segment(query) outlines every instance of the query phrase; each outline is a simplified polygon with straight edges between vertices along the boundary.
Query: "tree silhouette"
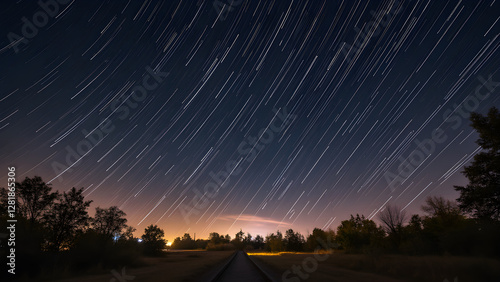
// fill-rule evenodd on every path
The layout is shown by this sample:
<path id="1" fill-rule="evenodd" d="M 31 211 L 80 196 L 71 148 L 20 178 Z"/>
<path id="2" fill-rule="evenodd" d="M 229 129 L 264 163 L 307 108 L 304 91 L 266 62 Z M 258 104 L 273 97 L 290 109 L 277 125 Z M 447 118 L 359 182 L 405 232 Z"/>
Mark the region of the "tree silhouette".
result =
<path id="1" fill-rule="evenodd" d="M 466 219 L 456 202 L 446 200 L 442 197 L 437 197 L 435 196 L 426 198 L 425 203 L 421 208 L 427 215 L 423 217 L 422 223 L 424 239 L 432 252 L 437 253 L 449 252 L 466 243 L 465 239 L 460 238 L 467 223 Z M 454 243 L 457 239 L 463 240 L 457 243 Z"/>
<path id="2" fill-rule="evenodd" d="M 327 232 L 319 228 L 314 228 L 312 233 L 308 236 L 307 235 L 306 247 L 308 251 L 313 251 L 317 249 L 325 249 L 325 244 L 322 245 L 320 242 L 325 242 L 333 240 L 333 237 L 335 237 L 335 234 L 332 229 Z"/>
<path id="3" fill-rule="evenodd" d="M 52 208 L 44 215 L 44 222 L 48 228 L 50 233 L 48 240 L 48 249 L 55 250 L 65 249 L 71 246 L 77 235 L 86 229 L 89 225 L 90 219 L 87 210 L 92 201 L 84 201 L 83 188 L 78 190 L 74 187 L 68 192 L 64 192 L 62 196 L 58 197 L 58 202 L 54 204 Z"/>
<path id="4" fill-rule="evenodd" d="M 44 183 L 40 176 L 35 176 L 31 178 L 27 177 L 20 183 L 16 183 L 16 193 L 19 203 L 18 208 L 19 214 L 29 220 L 32 224 L 42 218 L 44 211 L 51 207 L 53 205 L 59 194 L 58 192 L 51 192 L 52 189 L 49 184 Z"/>
<path id="5" fill-rule="evenodd" d="M 287 251 L 291 251 L 298 252 L 302 251 L 305 241 L 303 235 L 297 232 L 295 232 L 291 229 L 288 229 L 285 233 L 285 239 L 284 237 L 285 243 L 285 247 Z"/>
<path id="6" fill-rule="evenodd" d="M 423 219 L 417 214 L 413 214 L 410 219 L 408 225 L 404 226 L 402 232 L 402 238 L 397 250 L 404 253 L 409 254 L 421 254 L 426 253 L 429 251 L 427 247 L 423 241 L 423 222 L 422 224 Z"/>
<path id="7" fill-rule="evenodd" d="M 136 239 L 133 234 L 136 230 L 137 229 L 131 226 L 127 226 L 125 229 L 121 234 L 119 239 L 121 240 L 125 240 L 130 241 Z"/>
<path id="8" fill-rule="evenodd" d="M 479 133 L 479 139 L 475 142 L 487 151 L 481 152 L 474 156 L 474 160 L 470 165 L 465 167 L 463 173 L 468 179 L 470 183 L 465 186 L 455 186 L 455 189 L 460 192 L 460 196 L 457 200 L 461 209 L 476 218 L 486 220 L 500 221 L 500 113 L 496 107 L 491 108 L 486 116 L 476 113 L 471 113 L 470 119 L 472 123 L 472 127 Z"/>
<path id="9" fill-rule="evenodd" d="M 230 242 L 234 245 L 234 247 L 241 250 L 244 248 L 245 242 L 244 244 L 245 238 L 245 234 L 240 228 L 240 230 L 239 232 L 235 234 L 235 238 Z"/>
<path id="10" fill-rule="evenodd" d="M 284 251 L 284 244 L 283 237 L 282 233 L 278 230 L 276 234 L 272 233 L 266 236 L 265 245 L 267 251 L 275 252 L 279 252 Z"/>
<path id="11" fill-rule="evenodd" d="M 379 213 L 379 218 L 384 225 L 384 229 L 385 229 L 387 233 L 396 233 L 400 232 L 404 222 L 406 221 L 406 212 L 401 210 L 399 207 L 388 205 L 383 211 Z"/>
<path id="12" fill-rule="evenodd" d="M 253 244 L 254 249 L 260 249 L 264 247 L 264 239 L 261 235 L 257 235 L 254 239 L 252 244 Z"/>
<path id="13" fill-rule="evenodd" d="M 193 240 L 190 235 L 189 233 L 185 233 L 182 238 L 183 241 L 191 241 Z"/>
<path id="14" fill-rule="evenodd" d="M 401 243 L 403 235 L 403 225 L 406 220 L 406 212 L 401 210 L 401 208 L 392 205 L 388 205 L 382 212 L 380 212 L 378 216 L 383 225 L 383 227 L 388 235 L 390 240 L 395 248 L 398 248 Z"/>
<path id="15" fill-rule="evenodd" d="M 356 217 L 351 215 L 351 219 L 342 221 L 340 225 L 337 229 L 337 234 L 336 238 L 340 245 L 348 252 L 358 252 L 365 248 L 371 247 L 372 248 L 381 241 L 384 236 L 384 232 L 382 228 L 377 226 L 374 221 L 367 219 L 363 216 L 356 215 Z"/>
<path id="16" fill-rule="evenodd" d="M 92 221 L 93 228 L 99 233 L 108 236 L 115 236 L 121 233 L 122 230 L 127 227 L 127 219 L 125 218 L 126 214 L 116 206 L 113 206 L 107 209 L 103 209 L 97 206 L 95 215 Z"/>
<path id="17" fill-rule="evenodd" d="M 209 234 L 209 240 L 213 245 L 224 243 L 225 240 L 223 235 L 220 235 L 220 234 L 216 232 L 213 232 Z"/>
<path id="18" fill-rule="evenodd" d="M 179 237 L 175 238 L 172 244 L 172 248 L 175 249 L 195 249 L 196 247 L 196 243 L 191 237 L 189 233 L 185 233 L 182 238 Z"/>
<path id="19" fill-rule="evenodd" d="M 420 207 L 427 215 L 432 217 L 437 216 L 442 216 L 455 215 L 462 214 L 457 204 L 449 200 L 447 200 L 442 197 L 430 196 L 425 199 L 425 204 Z"/>
<path id="20" fill-rule="evenodd" d="M 238 240 L 240 242 L 244 240 L 244 233 L 240 228 L 240 231 L 239 232 L 235 234 L 235 239 L 233 240 Z"/>
<path id="21" fill-rule="evenodd" d="M 166 246 L 166 241 L 167 240 L 163 239 L 164 235 L 164 230 L 155 225 L 152 224 L 146 228 L 143 235 L 141 237 L 143 241 L 145 253 L 149 255 L 155 255 L 160 253 Z"/>
<path id="22" fill-rule="evenodd" d="M 253 237 L 248 231 L 247 234 L 243 240 L 243 244 L 246 246 L 250 246 L 252 245 L 252 241 Z"/>

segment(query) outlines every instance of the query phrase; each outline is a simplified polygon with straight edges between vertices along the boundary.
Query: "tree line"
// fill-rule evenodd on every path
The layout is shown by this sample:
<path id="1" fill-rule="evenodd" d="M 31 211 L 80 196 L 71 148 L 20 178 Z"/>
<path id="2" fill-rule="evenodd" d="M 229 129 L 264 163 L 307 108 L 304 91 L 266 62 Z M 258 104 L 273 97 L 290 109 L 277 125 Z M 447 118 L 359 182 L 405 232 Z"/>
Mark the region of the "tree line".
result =
<path id="1" fill-rule="evenodd" d="M 127 225 L 126 214 L 116 206 L 106 208 L 96 207 L 94 217 L 89 216 L 88 210 L 92 201 L 86 200 L 83 194 L 83 188 L 79 189 L 73 188 L 66 192 L 52 191 L 51 185 L 44 182 L 40 176 L 26 177 L 22 182 L 16 182 L 15 198 L 9 196 L 9 190 L 0 187 L 0 230 L 6 230 L 7 219 L 9 219 L 8 205 L 15 205 L 16 233 L 16 242 L 15 251 L 17 272 L 33 277 L 40 274 L 56 276 L 63 271 L 74 272 L 83 272 L 91 267 L 100 266 L 104 268 L 110 268 L 126 265 L 133 265 L 140 255 L 157 255 L 166 247 L 163 230 L 155 225 L 148 226 L 139 240 L 132 235 L 137 229 Z M 6 237 L 0 239 L 1 254 L 4 259 L 8 250 Z"/>
<path id="2" fill-rule="evenodd" d="M 351 215 L 350 219 L 342 221 L 336 230 L 323 230 L 316 228 L 307 237 L 289 228 L 283 235 L 279 230 L 264 237 L 260 235 L 254 236 L 241 230 L 233 237 L 212 232 L 208 239 L 195 240 L 187 233 L 173 241 L 171 248 L 183 249 L 230 250 L 234 249 L 296 252 L 323 249 L 337 250 L 349 253 L 397 253 L 413 255 L 441 254 L 463 255 L 500 256 L 500 168 L 500 115 L 498 109 L 492 107 L 486 116 L 475 113 L 471 114 L 472 127 L 480 134 L 477 143 L 483 149 L 463 171 L 469 182 L 466 186 L 454 186 L 460 195 L 456 202 L 442 197 L 428 197 L 421 209 L 423 214 L 407 215 L 405 211 L 390 204 L 378 213 L 379 224 L 361 215 Z M 88 210 L 92 201 L 84 199 L 83 189 L 73 188 L 66 192 L 52 191 L 51 185 L 44 182 L 40 176 L 34 176 L 16 184 L 15 203 L 16 209 L 16 258 L 19 272 L 33 277 L 39 275 L 56 277 L 62 270 L 69 272 L 83 272 L 92 267 L 98 266 L 105 269 L 127 265 L 132 267 L 141 255 L 161 255 L 166 247 L 163 230 L 155 225 L 148 225 L 140 239 L 134 237 L 135 228 L 127 225 L 126 214 L 116 206 L 106 208 L 96 207 L 94 217 L 89 216 Z M 0 188 L 0 229 L 6 230 L 8 217 L 9 189 Z M 1 256 L 5 259 L 7 255 L 6 240 L 0 237 Z"/>
<path id="3" fill-rule="evenodd" d="M 323 230 L 315 227 L 310 235 L 305 236 L 291 229 L 286 230 L 284 234 L 279 230 L 264 237 L 258 235 L 254 237 L 249 233 L 245 233 L 241 230 L 232 238 L 228 235 L 220 235 L 216 232 L 210 233 L 209 238 L 193 240 L 188 233 L 176 238 L 171 247 L 175 249 L 196 249 L 219 250 L 241 249 L 248 251 L 259 250 L 271 252 L 291 252 L 314 251 L 319 249 L 349 253 L 382 254 L 430 255 L 443 255 L 500 256 L 500 244 L 496 241 L 500 234 L 499 224 L 481 221 L 466 216 L 457 203 L 443 198 L 434 196 L 427 198 L 422 206 L 423 215 L 414 214 L 410 217 L 397 206 L 388 205 L 378 215 L 379 224 L 363 215 L 351 215 L 350 219 L 343 220 L 336 230 Z"/>
<path id="4" fill-rule="evenodd" d="M 413 255 L 424 255 L 428 254 L 441 255 L 446 254 L 459 255 L 500 256 L 500 174 L 500 112 L 493 106 L 486 115 L 471 113 L 470 117 L 471 125 L 480 136 L 476 142 L 482 149 L 462 172 L 468 180 L 468 185 L 453 187 L 461 194 L 456 201 L 449 200 L 436 196 L 427 198 L 421 208 L 423 215 L 416 214 L 408 216 L 404 210 L 396 206 L 388 205 L 377 215 L 381 225 L 361 215 L 351 215 L 350 219 L 342 221 L 336 231 L 316 229 L 306 237 L 290 229 L 283 234 L 279 231 L 269 234 L 263 239 L 259 234 L 254 238 L 248 233 L 238 232 L 232 241 L 228 235 L 224 236 L 211 232 L 209 240 L 198 240 L 194 242 L 187 233 L 181 238 L 175 238 L 172 248 L 192 248 L 225 249 L 232 247 L 242 249 L 263 249 L 274 252 L 287 251 L 313 251 L 319 247 L 340 250 L 351 253 L 399 253 Z M 323 245 L 318 242 L 328 242 Z"/>

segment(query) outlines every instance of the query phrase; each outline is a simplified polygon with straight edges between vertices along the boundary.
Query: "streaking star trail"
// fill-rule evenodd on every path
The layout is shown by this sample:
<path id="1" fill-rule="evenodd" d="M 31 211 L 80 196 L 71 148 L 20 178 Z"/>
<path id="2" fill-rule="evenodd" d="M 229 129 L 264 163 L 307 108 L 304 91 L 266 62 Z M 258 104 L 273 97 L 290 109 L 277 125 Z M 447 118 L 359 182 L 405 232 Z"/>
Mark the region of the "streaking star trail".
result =
<path id="1" fill-rule="evenodd" d="M 93 200 L 92 207 L 116 205 L 126 213 L 130 225 L 141 229 L 152 223 L 162 227 L 168 240 L 186 232 L 195 233 L 201 238 L 214 231 L 233 234 L 240 230 L 261 235 L 291 227 L 304 234 L 317 228 L 333 228 L 352 213 L 374 218 L 388 202 L 416 214 L 427 195 L 440 195 L 454 200 L 459 195 L 452 186 L 467 183 L 460 172 L 481 149 L 475 142 L 478 136 L 467 120 L 471 112 L 486 113 L 491 106 L 499 107 L 500 63 L 500 7 L 498 1 L 180 1 L 49 1 L 3 2 L 0 53 L 2 61 L 0 103 L 1 167 L 15 165 L 20 179 L 38 174 L 60 191 L 83 187 L 86 198 Z M 6 183 L 7 174 L 1 174 L 0 181 Z"/>

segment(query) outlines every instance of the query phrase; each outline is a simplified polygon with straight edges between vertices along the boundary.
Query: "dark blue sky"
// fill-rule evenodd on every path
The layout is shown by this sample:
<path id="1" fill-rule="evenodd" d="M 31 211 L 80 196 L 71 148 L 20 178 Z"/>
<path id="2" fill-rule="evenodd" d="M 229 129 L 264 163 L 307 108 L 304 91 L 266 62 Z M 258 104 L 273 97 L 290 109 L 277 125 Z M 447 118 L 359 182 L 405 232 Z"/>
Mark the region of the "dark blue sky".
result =
<path id="1" fill-rule="evenodd" d="M 468 114 L 473 111 L 484 113 L 492 106 L 500 106 L 496 84 L 500 81 L 499 62 L 500 3 L 491 0 L 478 3 L 474 1 L 224 1 L 41 1 L 44 5 L 31 1 L 2 3 L 0 97 L 1 166 L 6 169 L 0 180 L 6 184 L 7 166 L 16 165 L 19 180 L 39 174 L 58 191 L 84 187 L 86 197 L 94 201 L 91 207 L 117 205 L 128 214 L 129 224 L 141 231 L 150 223 L 161 225 L 169 240 L 188 232 L 204 238 L 212 231 L 234 235 L 240 228 L 255 235 L 292 228 L 306 234 L 314 228 L 335 228 L 339 222 L 356 213 L 372 218 L 389 203 L 415 214 L 428 195 L 442 195 L 451 199 L 458 197 L 452 186 L 466 183 L 460 171 L 480 149 L 474 142 L 478 137 L 469 125 Z"/>

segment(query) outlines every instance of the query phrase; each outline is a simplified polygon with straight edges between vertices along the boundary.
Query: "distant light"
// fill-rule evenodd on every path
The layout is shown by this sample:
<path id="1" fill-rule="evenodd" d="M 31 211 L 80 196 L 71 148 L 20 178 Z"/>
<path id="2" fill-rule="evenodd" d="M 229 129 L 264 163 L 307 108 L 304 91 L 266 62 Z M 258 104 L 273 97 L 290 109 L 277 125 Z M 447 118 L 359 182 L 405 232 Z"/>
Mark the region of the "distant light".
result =
<path id="1" fill-rule="evenodd" d="M 172 245 L 172 242 L 166 242 L 168 243 L 165 245 L 170 246 Z"/>
<path id="2" fill-rule="evenodd" d="M 138 238 L 140 239 L 137 239 L 139 243 L 142 242 L 142 239 Z"/>

